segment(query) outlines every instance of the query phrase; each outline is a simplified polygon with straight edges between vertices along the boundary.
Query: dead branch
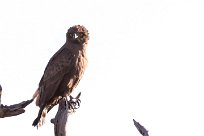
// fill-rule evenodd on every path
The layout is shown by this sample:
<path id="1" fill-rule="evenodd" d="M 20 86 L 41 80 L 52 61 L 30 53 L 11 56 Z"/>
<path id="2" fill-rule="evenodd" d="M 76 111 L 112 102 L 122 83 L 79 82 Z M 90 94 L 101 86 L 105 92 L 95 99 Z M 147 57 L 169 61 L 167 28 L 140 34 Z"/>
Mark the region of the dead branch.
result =
<path id="1" fill-rule="evenodd" d="M 51 123 L 55 124 L 54 125 L 54 130 L 55 136 L 66 136 L 66 126 L 68 121 L 68 117 L 70 113 L 75 112 L 75 110 L 79 108 L 80 104 L 80 100 L 79 98 L 81 94 L 82 93 L 79 93 L 76 98 L 71 97 L 71 98 L 68 102 L 67 98 L 64 98 L 59 101 L 59 104 L 58 111 L 54 119 L 51 119 Z"/>
<path id="2" fill-rule="evenodd" d="M 54 119 L 50 120 L 52 121 L 50 122 L 54 124 L 54 130 L 55 136 L 66 136 L 66 125 L 68 121 L 68 117 L 70 113 L 75 112 L 75 110 L 79 108 L 80 106 L 80 102 L 81 102 L 79 98 L 81 94 L 80 92 L 75 98 L 74 98 L 70 96 L 70 100 L 68 101 L 66 97 L 61 99 L 59 102 L 59 106 L 58 111 Z M 1 100 L 2 88 L 0 84 L 0 118 L 15 116 L 21 114 L 25 112 L 24 108 L 31 103 L 32 103 L 33 99 L 21 102 L 21 103 L 16 104 L 8 106 L 6 105 L 1 104 Z"/>
<path id="3" fill-rule="evenodd" d="M 68 104 L 66 99 L 61 99 L 59 103 L 59 106 L 58 111 L 54 119 L 50 120 L 52 121 L 50 122 L 54 124 L 54 130 L 55 136 L 66 136 L 66 125 L 68 121 Z"/>
<path id="4" fill-rule="evenodd" d="M 148 133 L 148 131 L 138 122 L 133 119 L 134 124 L 136 128 L 137 128 L 141 135 L 145 136 L 149 136 Z"/>
<path id="5" fill-rule="evenodd" d="M 2 103 L 1 105 L 1 98 L 2 88 L 0 85 L 0 118 L 15 116 L 21 114 L 25 112 L 24 108 L 28 105 L 33 101 L 33 99 L 21 102 L 21 103 L 16 104 L 8 106 L 6 104 L 5 107 Z"/>

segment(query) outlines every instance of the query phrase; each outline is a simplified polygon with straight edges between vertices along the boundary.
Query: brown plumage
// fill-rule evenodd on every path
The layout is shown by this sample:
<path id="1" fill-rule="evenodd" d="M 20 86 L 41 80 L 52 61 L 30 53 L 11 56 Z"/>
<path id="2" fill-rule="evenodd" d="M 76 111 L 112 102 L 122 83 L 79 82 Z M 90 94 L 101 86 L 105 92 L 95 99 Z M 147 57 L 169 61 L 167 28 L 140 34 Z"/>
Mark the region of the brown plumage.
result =
<path id="1" fill-rule="evenodd" d="M 33 98 L 36 98 L 36 105 L 40 107 L 40 109 L 37 118 L 33 121 L 33 126 L 39 126 L 42 124 L 46 114 L 54 105 L 58 104 L 59 99 L 65 96 L 70 96 L 70 95 L 73 90 L 77 85 L 82 77 L 83 74 L 87 64 L 86 53 L 86 49 L 87 43 L 89 39 L 89 35 L 87 30 L 84 26 L 77 25 L 70 28 L 69 29 L 66 35 L 66 42 L 52 57 L 49 61 L 47 65 L 43 75 L 40 81 L 39 86 L 37 90 L 33 96 Z"/>

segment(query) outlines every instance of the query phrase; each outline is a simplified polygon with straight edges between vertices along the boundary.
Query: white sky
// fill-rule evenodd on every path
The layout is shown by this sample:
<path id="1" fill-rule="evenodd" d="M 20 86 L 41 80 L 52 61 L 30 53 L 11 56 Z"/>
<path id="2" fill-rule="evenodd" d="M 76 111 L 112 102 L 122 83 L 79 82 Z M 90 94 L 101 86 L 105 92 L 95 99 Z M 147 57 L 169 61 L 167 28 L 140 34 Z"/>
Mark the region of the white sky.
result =
<path id="1" fill-rule="evenodd" d="M 87 52 L 89 60 L 89 65 L 82 80 L 79 85 L 75 90 L 75 96 L 80 90 L 82 93 L 82 103 L 80 109 L 74 114 L 69 117 L 68 136 L 82 136 L 86 135 L 93 136 L 115 135 L 120 136 L 140 136 L 139 132 L 135 128 L 132 121 L 133 118 L 138 121 L 148 129 L 150 136 L 162 136 L 183 135 L 187 136 L 198 135 L 204 135 L 203 127 L 204 121 L 203 99 L 204 81 L 204 2 L 200 0 L 121 0 L 114 1 L 106 0 L 99 1 L 91 0 L 65 0 L 61 1 L 43 0 L 13 0 L 4 1 L 0 1 L 0 83 L 3 88 L 3 92 L 2 103 L 8 105 L 20 102 L 31 98 L 37 87 L 46 65 L 49 59 L 65 42 L 65 34 L 68 28 L 76 24 L 82 24 L 90 31 L 90 39 Z M 49 122 L 56 112 L 55 108 L 47 115 L 46 122 L 39 130 L 31 126 L 33 121 L 36 117 L 39 109 L 33 103 L 26 108 L 26 112 L 19 116 L 8 118 L 0 119 L 1 135 L 9 136 L 13 135 L 32 136 L 53 135 L 53 125 Z"/>

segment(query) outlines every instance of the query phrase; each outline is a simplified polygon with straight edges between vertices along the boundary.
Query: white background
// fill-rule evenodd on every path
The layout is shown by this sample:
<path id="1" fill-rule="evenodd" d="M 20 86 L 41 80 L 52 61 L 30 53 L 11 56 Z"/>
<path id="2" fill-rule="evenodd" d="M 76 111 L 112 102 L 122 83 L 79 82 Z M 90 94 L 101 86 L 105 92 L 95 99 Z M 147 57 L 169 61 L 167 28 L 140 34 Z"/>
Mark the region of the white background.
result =
<path id="1" fill-rule="evenodd" d="M 204 83 L 204 4 L 202 0 L 121 0 L 114 1 L 106 0 L 99 1 L 91 0 L 63 0 L 59 1 L 49 0 L 14 0 L 0 1 L 0 2 L 0 83 L 3 89 L 2 103 L 8 105 L 30 99 L 37 88 L 39 82 L 49 58 L 64 44 L 67 29 L 73 25 L 80 24 L 84 25 L 90 32 L 90 39 L 87 51 L 89 60 L 89 64 L 84 76 L 79 85 L 75 90 L 74 95 L 81 91 L 82 95 L 81 97 L 82 101 L 80 109 L 69 117 L 68 129 L 67 132 L 69 136 L 105 136 L 140 136 L 139 132 L 135 128 L 132 121 L 133 118 L 138 121 L 148 129 L 150 136 L 172 136 L 181 135 L 185 136 L 204 135 L 203 127 L 204 121 L 204 101 L 203 97 Z M 46 118 L 46 123 L 38 130 L 31 126 L 33 121 L 36 117 L 39 109 L 32 103 L 26 109 L 24 114 L 14 117 L 0 119 L 0 136 L 7 136 L 15 135 L 28 136 L 53 136 L 53 126 L 50 121 L 57 111 L 57 107 L 51 111 Z"/>

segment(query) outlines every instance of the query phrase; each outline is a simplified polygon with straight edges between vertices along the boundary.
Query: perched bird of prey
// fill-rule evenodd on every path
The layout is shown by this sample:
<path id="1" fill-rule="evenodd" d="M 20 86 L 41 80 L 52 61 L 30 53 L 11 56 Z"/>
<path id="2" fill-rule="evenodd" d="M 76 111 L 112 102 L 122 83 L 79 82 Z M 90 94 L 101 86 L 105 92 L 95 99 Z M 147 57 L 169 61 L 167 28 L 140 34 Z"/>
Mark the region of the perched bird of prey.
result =
<path id="1" fill-rule="evenodd" d="M 36 97 L 36 105 L 40 107 L 40 109 L 37 118 L 33 121 L 33 126 L 41 126 L 45 117 L 46 113 L 55 105 L 58 104 L 59 100 L 63 97 L 70 96 L 73 90 L 78 84 L 81 79 L 84 72 L 87 64 L 86 51 L 87 43 L 88 45 L 89 35 L 88 30 L 83 26 L 79 25 L 75 25 L 75 26 L 69 28 L 68 32 L 66 34 L 66 42 L 52 57 L 49 61 L 46 67 L 43 75 L 40 81 L 39 86 L 37 90 L 34 94 L 33 96 L 34 100 Z"/>

